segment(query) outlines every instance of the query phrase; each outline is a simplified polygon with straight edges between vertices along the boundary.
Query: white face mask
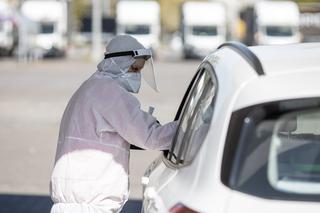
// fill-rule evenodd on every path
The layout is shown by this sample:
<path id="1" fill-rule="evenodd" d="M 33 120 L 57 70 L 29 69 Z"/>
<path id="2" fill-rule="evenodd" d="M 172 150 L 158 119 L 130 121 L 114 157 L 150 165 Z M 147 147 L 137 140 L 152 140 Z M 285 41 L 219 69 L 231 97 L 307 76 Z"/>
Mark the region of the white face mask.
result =
<path id="1" fill-rule="evenodd" d="M 130 67 L 134 62 L 134 60 L 127 60 L 127 61 L 122 63 L 123 68 L 122 68 L 115 62 L 113 58 L 110 59 L 111 63 L 117 67 L 118 73 L 120 70 L 120 73 L 116 74 L 108 72 L 108 75 L 112 78 L 116 80 L 129 92 L 138 93 L 140 88 L 141 82 L 141 73 L 128 72 L 128 71 Z"/>
<path id="2" fill-rule="evenodd" d="M 121 80 L 122 84 L 127 91 L 129 92 L 138 93 L 141 85 L 141 73 L 128 72 L 121 76 Z"/>

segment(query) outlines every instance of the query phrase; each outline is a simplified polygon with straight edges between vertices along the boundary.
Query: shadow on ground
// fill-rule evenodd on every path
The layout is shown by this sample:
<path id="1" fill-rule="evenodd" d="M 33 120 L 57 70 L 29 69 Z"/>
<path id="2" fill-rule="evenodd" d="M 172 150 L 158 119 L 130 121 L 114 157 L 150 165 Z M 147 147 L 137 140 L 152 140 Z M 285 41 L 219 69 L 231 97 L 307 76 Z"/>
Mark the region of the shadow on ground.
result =
<path id="1" fill-rule="evenodd" d="M 0 197 L 0 212 L 3 213 L 50 213 L 50 210 L 53 203 L 52 202 L 49 196 L 42 196 L 20 195 L 13 195 L 1 194 Z M 126 204 L 121 212 L 122 213 L 140 213 L 141 207 L 141 200 L 129 200 Z"/>

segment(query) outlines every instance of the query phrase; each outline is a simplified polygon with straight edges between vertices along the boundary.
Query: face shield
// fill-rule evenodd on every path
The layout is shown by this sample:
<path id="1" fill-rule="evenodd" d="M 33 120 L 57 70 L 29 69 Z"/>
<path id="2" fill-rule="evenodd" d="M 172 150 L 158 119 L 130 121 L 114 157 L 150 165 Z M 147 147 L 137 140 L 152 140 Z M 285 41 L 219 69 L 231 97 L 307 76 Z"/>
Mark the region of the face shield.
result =
<path id="1" fill-rule="evenodd" d="M 157 92 L 159 91 L 157 85 L 154 67 L 152 55 L 152 53 L 150 49 L 137 49 L 139 50 L 126 51 L 122 52 L 106 53 L 104 59 L 115 57 L 126 56 L 131 56 L 136 59 L 138 58 L 142 58 L 146 60 L 144 66 L 141 71 L 142 76 L 143 78 L 150 87 Z"/>

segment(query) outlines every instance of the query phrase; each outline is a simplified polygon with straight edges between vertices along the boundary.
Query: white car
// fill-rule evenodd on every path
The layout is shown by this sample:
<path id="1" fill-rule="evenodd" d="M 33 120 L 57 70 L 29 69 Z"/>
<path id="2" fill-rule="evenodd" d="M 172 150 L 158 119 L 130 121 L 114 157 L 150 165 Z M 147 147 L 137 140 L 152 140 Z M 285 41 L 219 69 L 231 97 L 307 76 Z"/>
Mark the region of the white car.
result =
<path id="1" fill-rule="evenodd" d="M 171 149 L 165 152 L 149 166 L 142 180 L 144 190 L 143 199 L 143 212 L 148 213 L 154 212 L 187 213 L 200 212 L 209 213 L 233 213 L 237 212 L 254 213 L 286 212 L 295 213 L 320 213 L 320 207 L 320 43 L 247 47 L 238 43 L 225 43 L 214 52 L 206 57 L 200 65 L 184 97 L 176 117 L 180 123 Z"/>

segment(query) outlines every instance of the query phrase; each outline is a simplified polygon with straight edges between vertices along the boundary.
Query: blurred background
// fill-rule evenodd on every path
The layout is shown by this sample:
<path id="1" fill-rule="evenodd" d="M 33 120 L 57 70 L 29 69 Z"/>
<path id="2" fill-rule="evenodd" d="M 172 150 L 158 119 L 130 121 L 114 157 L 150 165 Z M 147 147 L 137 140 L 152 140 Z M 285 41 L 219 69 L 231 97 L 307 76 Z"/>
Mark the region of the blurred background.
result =
<path id="1" fill-rule="evenodd" d="M 112 37 L 118 34 L 130 34 L 153 51 L 160 93 L 155 93 L 143 81 L 141 91 L 137 96 L 146 112 L 149 106 L 155 107 L 154 114 L 161 123 L 172 121 L 188 84 L 202 59 L 221 44 L 228 41 L 238 41 L 250 45 L 265 45 L 320 41 L 320 0 L 271 1 L 251 0 L 214 0 L 210 1 L 162 0 L 0 0 L 0 139 L 1 143 L 0 156 L 0 213 L 37 212 L 49 212 L 52 204 L 49 195 L 49 181 L 54 159 L 60 120 L 64 109 L 71 95 L 96 69 L 96 64 L 102 60 L 105 46 Z M 147 151 L 133 150 L 131 154 L 130 170 L 131 190 L 130 200 L 122 212 L 140 212 L 142 192 L 140 180 L 147 166 L 162 153 L 155 151 Z"/>

